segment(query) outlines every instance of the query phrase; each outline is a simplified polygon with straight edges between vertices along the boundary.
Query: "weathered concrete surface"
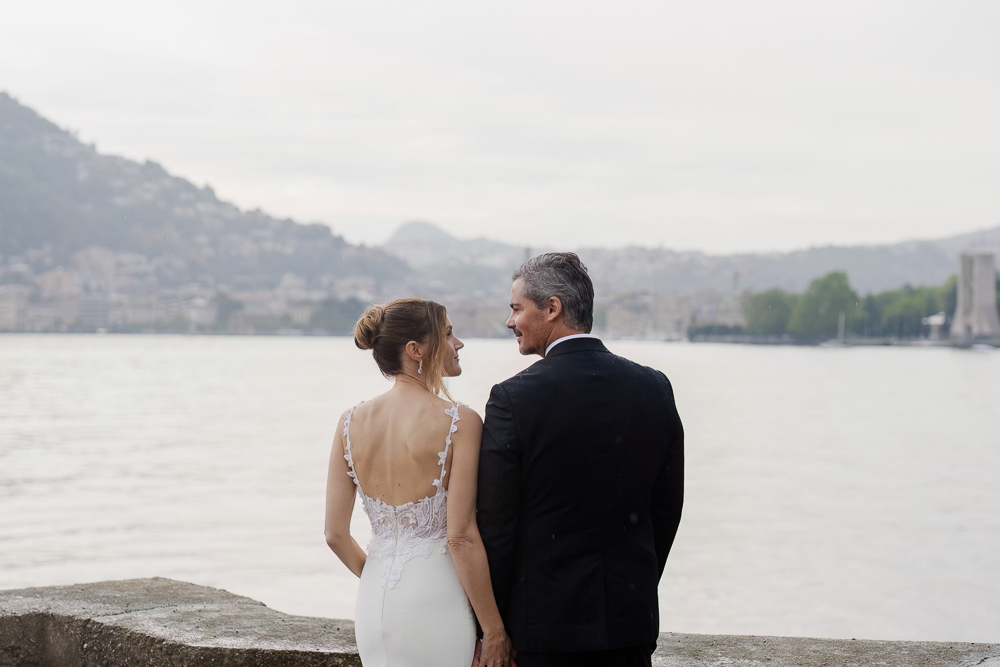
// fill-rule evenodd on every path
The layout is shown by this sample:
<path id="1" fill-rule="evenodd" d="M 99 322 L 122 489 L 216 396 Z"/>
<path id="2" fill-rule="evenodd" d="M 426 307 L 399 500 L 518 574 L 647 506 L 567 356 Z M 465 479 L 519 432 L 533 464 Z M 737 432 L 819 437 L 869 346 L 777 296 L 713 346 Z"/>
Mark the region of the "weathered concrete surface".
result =
<path id="1" fill-rule="evenodd" d="M 823 639 L 782 637 L 758 637 L 661 633 L 652 664 L 661 667 L 729 666 L 748 667 L 819 667 L 823 666 L 854 667 L 877 665 L 891 667 L 1000 667 L 1000 644 L 986 644 Z"/>
<path id="2" fill-rule="evenodd" d="M 355 648 L 353 622 L 292 616 L 269 609 L 261 603 L 220 590 L 166 579 L 158 578 L 6 591 L 0 592 L 0 667 L 79 667 L 132 665 L 233 667 L 239 665 L 298 667 L 361 665 Z"/>
<path id="3" fill-rule="evenodd" d="M 0 591 L 0 667 L 105 667 L 129 665 L 237 667 L 246 665 L 287 667 L 359 665 L 352 621 L 290 616 L 271 610 L 255 601 L 219 590 L 161 578 L 107 582 L 72 586 Z M 662 633 L 652 664 L 662 667 L 798 667 L 882 665 L 892 667 L 1000 667 L 1000 644 L 864 641 Z"/>

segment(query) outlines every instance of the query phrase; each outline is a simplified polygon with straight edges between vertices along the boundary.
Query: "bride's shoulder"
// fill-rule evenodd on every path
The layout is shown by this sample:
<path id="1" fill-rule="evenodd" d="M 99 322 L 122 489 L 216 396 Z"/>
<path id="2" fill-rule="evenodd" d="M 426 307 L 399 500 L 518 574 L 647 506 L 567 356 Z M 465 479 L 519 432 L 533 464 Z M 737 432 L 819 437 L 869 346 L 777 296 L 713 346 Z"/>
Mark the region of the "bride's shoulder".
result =
<path id="1" fill-rule="evenodd" d="M 459 427 L 477 423 L 481 426 L 482 420 L 479 414 L 472 408 L 466 404 L 459 401 L 450 401 L 440 397 L 436 397 L 442 402 L 440 403 L 445 409 L 445 413 L 456 421 Z"/>
<path id="2" fill-rule="evenodd" d="M 347 418 L 358 412 L 362 405 L 369 402 L 369 401 L 362 400 L 350 406 L 343 410 L 341 414 L 342 418 Z"/>
<path id="3" fill-rule="evenodd" d="M 339 443 L 343 444 L 348 436 L 351 416 L 353 409 L 353 407 L 343 411 L 339 417 L 335 431 L 334 440 L 335 444 Z"/>
<path id="4" fill-rule="evenodd" d="M 362 400 L 350 406 L 342 411 L 339 420 L 339 427 L 346 428 L 349 423 L 355 419 L 360 412 L 365 412 L 369 406 L 373 403 L 373 399 L 369 399 L 365 400 Z"/>
<path id="5" fill-rule="evenodd" d="M 460 426 L 474 426 L 481 428 L 483 424 L 482 418 L 474 409 L 463 403 L 455 403 L 458 410 L 459 422 Z"/>

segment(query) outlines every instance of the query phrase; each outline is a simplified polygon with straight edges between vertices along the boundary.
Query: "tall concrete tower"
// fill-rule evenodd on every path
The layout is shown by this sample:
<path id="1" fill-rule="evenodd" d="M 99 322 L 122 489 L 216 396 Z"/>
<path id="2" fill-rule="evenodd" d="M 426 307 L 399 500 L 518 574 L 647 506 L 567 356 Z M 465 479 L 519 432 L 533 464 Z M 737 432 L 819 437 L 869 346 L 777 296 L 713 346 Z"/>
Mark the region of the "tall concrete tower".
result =
<path id="1" fill-rule="evenodd" d="M 961 254 L 960 259 L 957 289 L 957 305 L 950 332 L 951 339 L 966 342 L 970 342 L 976 339 L 1000 339 L 1000 316 L 997 309 L 996 298 L 996 272 L 993 254 L 985 253 Z"/>

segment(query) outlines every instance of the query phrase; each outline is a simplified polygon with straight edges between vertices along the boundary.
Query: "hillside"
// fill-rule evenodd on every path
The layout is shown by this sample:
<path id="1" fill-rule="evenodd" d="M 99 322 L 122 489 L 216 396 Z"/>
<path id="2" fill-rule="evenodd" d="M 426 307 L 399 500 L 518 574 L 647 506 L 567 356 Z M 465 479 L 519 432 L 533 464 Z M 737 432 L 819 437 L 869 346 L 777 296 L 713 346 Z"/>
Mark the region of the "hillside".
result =
<path id="1" fill-rule="evenodd" d="M 226 285 L 232 288 L 273 288 L 285 274 L 293 273 L 311 285 L 323 277 L 365 276 L 377 281 L 398 280 L 410 272 L 404 263 L 376 249 L 352 246 L 321 224 L 305 225 L 273 218 L 259 211 L 244 211 L 218 199 L 209 187 L 200 188 L 148 161 L 142 164 L 119 157 L 103 155 L 5 94 L 0 92 L 0 256 L 18 256 L 36 272 L 52 266 L 72 264 L 74 254 L 92 246 L 118 253 L 139 253 L 148 259 L 159 286 L 174 286 L 196 283 L 208 286 Z"/>

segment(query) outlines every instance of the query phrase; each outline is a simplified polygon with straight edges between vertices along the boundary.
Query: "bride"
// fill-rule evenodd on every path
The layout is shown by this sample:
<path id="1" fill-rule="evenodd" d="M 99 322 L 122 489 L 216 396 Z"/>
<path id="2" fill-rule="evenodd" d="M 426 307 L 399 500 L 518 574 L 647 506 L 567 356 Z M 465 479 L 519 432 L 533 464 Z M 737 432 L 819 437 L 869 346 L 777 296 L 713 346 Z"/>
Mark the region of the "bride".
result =
<path id="1" fill-rule="evenodd" d="M 404 299 L 370 307 L 355 327 L 355 345 L 371 351 L 382 374 L 395 380 L 391 389 L 346 411 L 339 422 L 330 461 L 326 503 L 325 535 L 329 547 L 360 580 L 355 619 L 356 640 L 362 663 L 367 667 L 468 667 L 476 657 L 482 667 L 512 666 L 511 647 L 493 596 L 485 550 L 475 521 L 477 473 L 482 422 L 477 412 L 451 399 L 442 379 L 461 374 L 458 352 L 462 347 L 443 306 L 430 300 Z M 350 522 L 357 492 L 371 522 L 373 536 L 366 554 L 350 534 Z M 477 647 L 475 618 L 483 631 L 482 645 Z"/>

